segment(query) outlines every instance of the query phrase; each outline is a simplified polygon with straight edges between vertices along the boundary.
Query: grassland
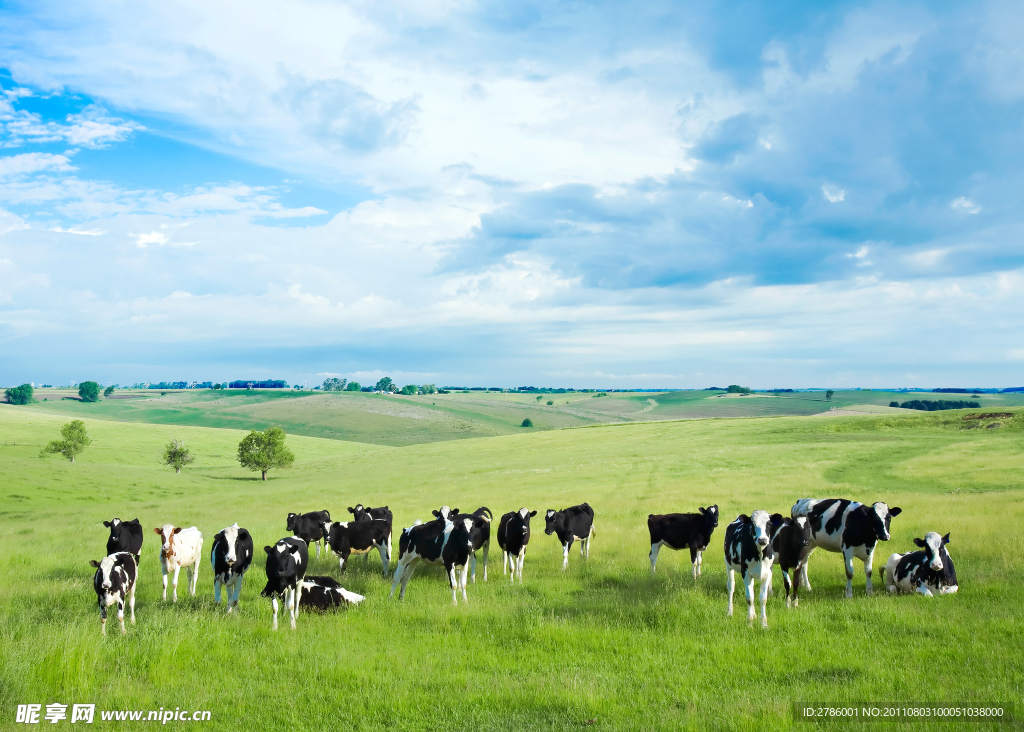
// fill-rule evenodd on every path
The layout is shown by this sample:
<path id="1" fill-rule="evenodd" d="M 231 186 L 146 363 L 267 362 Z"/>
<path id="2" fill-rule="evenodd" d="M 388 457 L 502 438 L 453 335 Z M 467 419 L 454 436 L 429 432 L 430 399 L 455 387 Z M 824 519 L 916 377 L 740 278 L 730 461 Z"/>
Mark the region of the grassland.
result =
<path id="1" fill-rule="evenodd" d="M 115 398 L 87 404 L 71 398 L 75 391 L 46 389 L 38 391 L 32 409 L 75 417 L 191 427 L 199 426 L 246 430 L 279 425 L 291 434 L 397 446 L 471 438 L 521 434 L 523 419 L 530 418 L 536 431 L 600 425 L 674 420 L 782 416 L 803 416 L 826 413 L 832 408 L 859 411 L 866 407 L 886 411 L 891 400 L 905 401 L 908 394 L 868 391 L 838 391 L 830 402 L 819 391 L 745 397 L 704 391 L 685 391 L 654 393 L 612 393 L 607 396 L 580 393 L 535 395 L 475 392 L 425 396 L 412 396 L 281 391 L 209 390 L 172 392 L 118 391 Z M 985 395 L 980 401 L 985 409 L 1024 406 L 1024 394 Z"/>
<path id="2" fill-rule="evenodd" d="M 969 429 L 958 412 L 819 419 L 792 417 L 637 423 L 393 446 L 290 435 L 297 464 L 263 484 L 232 460 L 241 431 L 197 426 L 87 420 L 94 442 L 75 464 L 37 457 L 39 448 L 78 407 L 0 407 L 0 726 L 11 727 L 17 703 L 92 702 L 100 709 L 209 708 L 215 729 L 489 729 L 787 729 L 793 727 L 791 702 L 1020 702 L 1024 689 L 1023 556 L 1020 550 L 1024 517 L 1024 413 L 999 421 L 999 429 Z M 282 537 L 286 512 L 328 508 L 337 516 L 356 501 L 390 504 L 401 527 L 443 503 L 469 510 L 487 504 L 496 514 L 524 506 L 542 510 L 586 500 L 595 507 L 597 529 L 589 562 L 574 553 L 564 574 L 556 541 L 537 529 L 527 554 L 523 586 L 508 586 L 493 552 L 489 582 L 469 586 L 469 604 L 452 609 L 446 582 L 435 569 L 418 572 L 402 605 L 390 599 L 376 559 L 353 562 L 343 584 L 368 598 L 361 607 L 334 615 L 301 615 L 298 630 L 272 632 L 259 559 L 248 579 L 237 618 L 214 613 L 209 565 L 201 569 L 199 597 L 160 604 L 157 547 L 148 533 L 140 571 L 138 625 L 101 640 L 88 560 L 103 554 L 106 518 L 140 518 L 145 528 L 166 522 L 199 526 L 208 539 L 234 520 L 251 529 L 259 548 Z M 777 596 L 769 602 L 769 630 L 748 627 L 742 615 L 726 618 L 720 542 L 729 517 L 758 508 L 787 512 L 795 497 L 845 496 L 902 506 L 891 540 L 878 554 L 908 549 L 912 538 L 930 530 L 949 531 L 962 590 L 946 598 L 864 596 L 862 574 L 855 579 L 855 599 L 842 599 L 845 580 L 838 556 L 817 553 L 809 570 L 815 591 L 790 611 Z M 719 503 L 724 520 L 705 559 L 705 575 L 694 583 L 684 554 L 662 553 L 657 576 L 649 573 L 646 515 Z M 173 431 L 194 448 L 199 459 L 180 475 L 158 465 L 160 449 Z M 337 563 L 313 560 L 310 571 L 337 574 Z"/>

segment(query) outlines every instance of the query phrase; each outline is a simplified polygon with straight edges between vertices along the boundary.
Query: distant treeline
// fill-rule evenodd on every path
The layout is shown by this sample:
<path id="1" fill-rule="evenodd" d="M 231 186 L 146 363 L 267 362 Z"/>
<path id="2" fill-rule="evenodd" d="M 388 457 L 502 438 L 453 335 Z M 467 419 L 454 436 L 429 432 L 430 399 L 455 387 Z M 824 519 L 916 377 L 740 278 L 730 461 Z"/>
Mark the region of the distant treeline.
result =
<path id="1" fill-rule="evenodd" d="M 900 408 L 927 411 L 937 411 L 968 408 L 980 408 L 980 403 L 976 401 L 931 400 L 909 400 L 898 405 Z M 891 402 L 890 406 L 896 405 L 896 402 Z"/>
<path id="2" fill-rule="evenodd" d="M 237 389 L 251 388 L 258 389 L 270 389 L 287 388 L 288 384 L 282 380 L 249 381 L 243 380 L 237 380 L 229 383 L 228 388 Z"/>

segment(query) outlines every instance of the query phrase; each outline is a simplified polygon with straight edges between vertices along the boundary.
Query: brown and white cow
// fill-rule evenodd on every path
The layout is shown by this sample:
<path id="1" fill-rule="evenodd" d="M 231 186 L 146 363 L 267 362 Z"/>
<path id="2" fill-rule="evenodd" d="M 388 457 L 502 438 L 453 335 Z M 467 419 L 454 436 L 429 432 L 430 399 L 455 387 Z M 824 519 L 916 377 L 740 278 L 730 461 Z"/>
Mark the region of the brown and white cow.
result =
<path id="1" fill-rule="evenodd" d="M 173 572 L 173 586 L 172 591 L 173 601 L 176 602 L 178 578 L 181 566 L 188 570 L 189 590 L 192 596 L 196 596 L 196 586 L 198 578 L 198 571 L 202 554 L 203 535 L 195 526 L 185 529 L 169 524 L 154 528 L 154 532 L 162 537 L 161 563 L 163 591 L 162 600 L 166 602 L 166 595 L 169 573 Z"/>

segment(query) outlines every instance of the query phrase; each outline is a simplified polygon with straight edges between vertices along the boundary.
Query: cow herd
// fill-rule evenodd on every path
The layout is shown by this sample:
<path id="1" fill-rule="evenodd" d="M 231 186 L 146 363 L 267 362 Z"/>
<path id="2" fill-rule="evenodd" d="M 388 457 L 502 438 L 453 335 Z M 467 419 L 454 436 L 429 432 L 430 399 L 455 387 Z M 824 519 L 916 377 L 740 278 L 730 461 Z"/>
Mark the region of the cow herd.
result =
<path id="1" fill-rule="evenodd" d="M 852 597 L 853 558 L 864 563 L 867 595 L 872 593 L 872 564 L 876 542 L 890 540 L 890 522 L 902 509 L 879 502 L 869 506 L 844 499 L 801 499 L 794 504 L 789 518 L 762 510 L 740 515 L 726 527 L 724 544 L 729 617 L 732 613 L 736 571 L 745 586 L 749 623 L 755 619 L 754 582 L 760 583 L 760 611 L 762 626 L 767 627 L 766 602 L 771 590 L 773 565 L 782 570 L 787 606 L 798 606 L 798 586 L 811 590 L 807 577 L 807 561 L 815 548 L 844 554 L 847 580 L 846 597 Z M 310 545 L 315 545 L 316 555 L 333 551 L 344 574 L 351 556 L 378 551 L 385 580 L 391 566 L 393 514 L 387 506 L 375 508 L 358 505 L 348 508 L 351 520 L 334 522 L 328 510 L 287 515 L 286 530 L 292 534 L 265 548 L 267 584 L 260 594 L 272 600 L 273 628 L 277 630 L 280 599 L 294 629 L 300 608 L 322 611 L 362 602 L 366 597 L 347 590 L 331 577 L 307 575 Z M 401 601 L 417 565 L 443 566 L 456 607 L 459 593 L 467 603 L 467 580 L 476 581 L 477 552 L 482 552 L 483 578 L 486 582 L 493 513 L 485 506 L 469 514 L 442 505 L 427 522 L 418 520 L 398 536 L 399 551 L 390 594 L 398 588 Z M 124 521 L 117 518 L 103 524 L 110 530 L 105 559 L 89 562 L 95 568 L 94 585 L 101 614 L 101 632 L 105 634 L 108 607 L 116 604 L 122 633 L 126 603 L 133 623 L 136 582 L 144 535 L 140 520 Z M 921 550 L 891 555 L 879 574 L 888 591 L 918 592 L 926 596 L 954 593 L 958 588 L 954 567 L 946 547 L 950 537 L 931 532 L 914 542 Z M 692 513 L 648 515 L 651 573 L 655 572 L 660 548 L 689 549 L 694 580 L 701 575 L 703 555 L 720 520 L 717 504 Z M 214 600 L 219 608 L 223 588 L 229 615 L 237 607 L 245 575 L 253 560 L 254 542 L 250 533 L 236 523 L 215 534 L 209 559 L 214 575 Z M 153 529 L 161 538 L 162 601 L 167 600 L 168 575 L 172 575 L 172 602 L 176 602 L 180 569 L 186 568 L 189 593 L 195 597 L 204 538 L 198 527 L 183 528 L 167 524 Z M 586 503 L 545 513 L 545 534 L 556 536 L 563 550 L 562 570 L 567 569 L 571 545 L 579 541 L 581 557 L 587 558 L 594 533 L 594 510 Z M 524 508 L 501 515 L 495 535 L 503 556 L 503 572 L 521 583 L 525 554 L 531 536 L 530 519 L 538 513 Z"/>

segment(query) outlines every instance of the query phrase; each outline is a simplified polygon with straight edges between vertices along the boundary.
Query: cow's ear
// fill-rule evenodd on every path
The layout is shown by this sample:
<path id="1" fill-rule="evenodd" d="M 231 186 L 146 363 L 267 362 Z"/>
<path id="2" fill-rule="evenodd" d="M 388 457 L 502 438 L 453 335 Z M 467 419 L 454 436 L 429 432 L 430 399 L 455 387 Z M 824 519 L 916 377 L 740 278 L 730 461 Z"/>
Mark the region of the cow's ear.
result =
<path id="1" fill-rule="evenodd" d="M 440 517 L 440 514 L 438 510 L 434 510 L 431 512 L 433 516 L 438 517 Z"/>
<path id="2" fill-rule="evenodd" d="M 248 531 L 244 529 L 239 529 L 237 535 L 239 539 L 243 539 L 248 538 L 250 536 Z"/>
<path id="3" fill-rule="evenodd" d="M 453 508 L 455 509 L 451 509 L 450 513 L 451 515 L 455 515 L 459 514 L 459 509 L 457 508 Z"/>
<path id="4" fill-rule="evenodd" d="M 708 510 L 704 507 L 699 507 L 699 511 L 702 513 L 706 513 L 707 511 Z"/>
<path id="5" fill-rule="evenodd" d="M 353 514 L 355 513 L 355 509 L 352 507 L 348 507 L 348 512 Z"/>
<path id="6" fill-rule="evenodd" d="M 269 555 L 272 551 L 272 547 L 268 546 L 265 546 L 264 548 L 265 552 Z"/>
<path id="7" fill-rule="evenodd" d="M 530 518 L 531 517 L 533 517 L 537 515 L 537 511 L 535 510 L 529 513 Z"/>
<path id="8" fill-rule="evenodd" d="M 176 527 L 175 529 L 174 527 L 173 533 L 176 534 L 180 533 L 182 531 L 181 527 Z"/>
<path id="9" fill-rule="evenodd" d="M 111 522 L 105 521 L 103 521 L 103 525 L 108 528 L 112 526 Z"/>
<path id="10" fill-rule="evenodd" d="M 890 508 L 889 512 L 891 516 L 895 516 L 899 515 L 902 511 L 903 510 L 899 507 L 894 507 Z"/>
<path id="11" fill-rule="evenodd" d="M 162 535 L 162 527 L 155 527 L 153 530 L 155 534 Z"/>
<path id="12" fill-rule="evenodd" d="M 913 541 L 915 545 L 922 548 L 926 546 L 926 542 L 923 539 L 919 538 L 915 538 Z"/>
<path id="13" fill-rule="evenodd" d="M 100 567 L 100 563 L 96 560 L 90 560 L 89 565 L 95 568 L 99 568 Z"/>
<path id="14" fill-rule="evenodd" d="M 744 514 L 740 514 L 736 520 L 741 523 L 748 524 L 751 520 L 749 515 Z"/>
<path id="15" fill-rule="evenodd" d="M 950 543 L 950 535 L 948 532 L 942 539 L 942 544 L 945 545 Z"/>

